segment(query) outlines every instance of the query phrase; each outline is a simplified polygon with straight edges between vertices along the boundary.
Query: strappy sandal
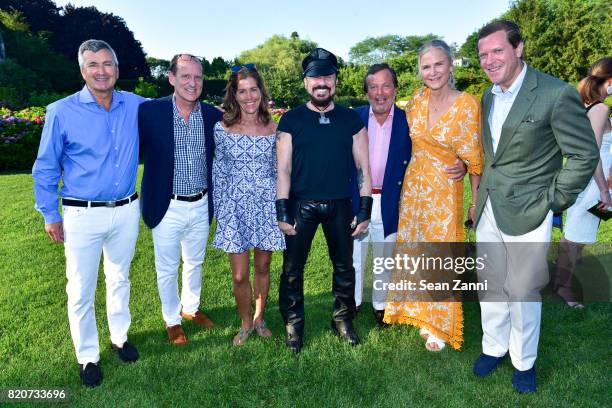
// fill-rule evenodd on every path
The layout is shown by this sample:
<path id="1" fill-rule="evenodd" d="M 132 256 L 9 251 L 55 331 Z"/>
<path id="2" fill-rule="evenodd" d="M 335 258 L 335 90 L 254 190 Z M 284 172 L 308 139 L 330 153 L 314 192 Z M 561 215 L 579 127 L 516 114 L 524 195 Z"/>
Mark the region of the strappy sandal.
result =
<path id="1" fill-rule="evenodd" d="M 576 299 L 571 288 L 567 288 L 563 286 L 559 286 L 555 291 L 555 294 L 570 308 L 579 310 L 585 308 L 584 304 L 583 304 Z"/>
<path id="2" fill-rule="evenodd" d="M 259 337 L 268 338 L 272 336 L 272 334 L 265 321 L 266 320 L 262 320 L 260 324 L 254 324 L 253 328 L 256 332 Z"/>
<path id="3" fill-rule="evenodd" d="M 244 345 L 249 336 L 253 331 L 253 328 L 246 329 L 242 328 L 241 328 L 238 333 L 234 336 L 233 340 L 233 344 L 236 346 L 240 346 Z"/>
<path id="4" fill-rule="evenodd" d="M 426 328 L 422 328 L 419 330 L 419 334 L 423 339 L 427 340 L 428 338 L 431 334 Z"/>
<path id="5" fill-rule="evenodd" d="M 443 350 L 445 346 L 445 342 L 441 339 L 431 334 L 430 334 L 427 339 L 425 344 L 425 348 L 429 351 L 434 352 L 439 352 Z M 437 345 L 437 348 L 433 347 L 433 345 Z"/>

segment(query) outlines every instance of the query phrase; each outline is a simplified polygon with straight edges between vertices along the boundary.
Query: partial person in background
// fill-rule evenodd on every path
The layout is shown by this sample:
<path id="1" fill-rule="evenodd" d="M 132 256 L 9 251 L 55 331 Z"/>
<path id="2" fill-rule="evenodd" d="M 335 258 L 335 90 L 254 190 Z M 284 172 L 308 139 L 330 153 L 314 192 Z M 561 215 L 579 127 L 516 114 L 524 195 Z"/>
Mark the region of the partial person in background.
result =
<path id="1" fill-rule="evenodd" d="M 142 195 L 142 215 L 145 223 L 152 231 L 158 289 L 162 308 L 162 315 L 169 341 L 176 345 L 183 345 L 189 342 L 182 326 L 182 318 L 193 321 L 202 328 L 214 327 L 213 321 L 199 309 L 201 297 L 202 271 L 209 231 L 209 225 L 213 216 L 213 203 L 209 189 L 212 184 L 212 160 L 214 151 L 213 126 L 223 116 L 220 110 L 199 100 L 203 87 L 203 67 L 200 59 L 190 54 L 177 54 L 172 58 L 168 79 L 174 90 L 172 95 L 149 101 L 140 106 L 139 117 L 140 148 L 144 163 L 141 191 Z M 183 260 L 182 277 L 182 288 L 180 298 L 178 291 L 178 270 L 181 256 Z"/>
<path id="2" fill-rule="evenodd" d="M 612 200 L 610 194 L 609 178 L 612 161 L 612 136 L 609 107 L 603 102 L 608 95 L 612 94 L 612 57 L 604 57 L 593 64 L 589 71 L 589 75 L 578 83 L 578 89 L 596 138 L 597 144 L 600 150 L 600 159 L 594 174 L 585 190 L 580 193 L 576 201 L 568 210 L 564 235 L 559 244 L 559 250 L 555 280 L 553 284 L 553 289 L 557 295 L 561 297 L 569 307 L 579 309 L 585 308 L 583 304 L 578 302 L 572 288 L 572 277 L 574 273 L 577 261 L 585 245 L 596 242 L 597 232 L 600 219 L 587 210 L 597 204 L 600 211 L 610 211 L 612 207 Z"/>
<path id="3" fill-rule="evenodd" d="M 80 376 L 84 386 L 95 387 L 101 383 L 100 353 L 94 303 L 100 258 L 102 252 L 106 287 L 106 310 L 112 348 L 123 362 L 135 362 L 140 354 L 127 340 L 127 333 L 131 323 L 129 304 L 130 293 L 129 270 L 134 253 L 138 233 L 140 210 L 135 186 L 138 166 L 138 107 L 145 99 L 130 92 L 116 91 L 114 87 L 119 75 L 118 62 L 114 50 L 104 41 L 91 39 L 81 43 L 78 52 L 78 61 L 85 84 L 82 90 L 48 106 L 38 154 L 33 168 L 35 207 L 45 218 L 45 230 L 52 241 L 64 243 L 67 283 L 66 287 L 68 316 L 71 334 L 80 368 Z M 63 221 L 58 209 L 58 187 L 62 179 L 61 194 Z"/>
<path id="4" fill-rule="evenodd" d="M 449 46 L 441 40 L 433 40 L 424 44 L 419 52 L 418 67 L 424 86 L 415 93 L 407 108 L 407 116 L 411 131 L 412 145 L 412 157 L 403 181 L 398 230 L 398 248 L 402 248 L 401 243 L 462 242 L 466 239 L 463 226 L 464 208 L 462 175 L 458 181 L 449 178 L 444 169 L 455 164 L 458 158 L 465 163 L 470 176 L 472 200 L 469 206 L 468 218 L 473 219 L 478 185 L 483 166 L 483 153 L 480 141 L 480 105 L 473 95 L 455 90 L 452 75 L 452 55 Z M 460 348 L 463 340 L 463 310 L 460 302 L 435 302 L 411 301 L 404 293 L 397 292 L 391 294 L 385 313 L 385 322 L 395 324 L 409 324 L 419 327 L 421 336 L 426 339 L 425 348 L 431 351 L 441 351 L 447 342 L 455 349 Z"/>
<path id="5" fill-rule="evenodd" d="M 214 129 L 215 153 L 213 164 L 213 193 L 217 224 L 212 246 L 228 253 L 232 272 L 233 290 L 241 320 L 241 328 L 232 340 L 234 345 L 243 345 L 253 330 L 261 337 L 270 337 L 271 333 L 264 319 L 265 308 L 270 284 L 270 266 L 272 251 L 285 248 L 284 237 L 276 222 L 275 200 L 276 196 L 276 124 L 272 119 L 267 107 L 269 98 L 260 75 L 253 64 L 234 65 L 226 89 L 223 120 L 216 124 Z M 254 271 L 253 288 L 250 283 L 250 249 L 254 251 Z M 251 303 L 254 296 L 255 302 L 255 312 L 253 316 Z"/>

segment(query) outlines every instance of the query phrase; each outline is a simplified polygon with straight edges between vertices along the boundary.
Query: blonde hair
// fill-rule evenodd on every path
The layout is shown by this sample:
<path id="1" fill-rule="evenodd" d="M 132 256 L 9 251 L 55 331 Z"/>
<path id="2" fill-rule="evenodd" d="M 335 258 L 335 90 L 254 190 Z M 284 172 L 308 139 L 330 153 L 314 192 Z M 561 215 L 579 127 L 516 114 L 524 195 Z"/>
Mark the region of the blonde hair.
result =
<path id="1" fill-rule="evenodd" d="M 422 77 L 420 65 L 420 61 L 422 56 L 426 53 L 432 49 L 438 49 L 444 52 L 448 59 L 449 63 L 452 69 L 453 63 L 453 54 L 451 49 L 445 41 L 438 39 L 434 39 L 424 43 L 419 50 L 418 54 L 417 65 L 417 70 L 419 77 Z M 449 84 L 452 89 L 455 89 L 455 80 L 451 70 L 449 80 Z"/>

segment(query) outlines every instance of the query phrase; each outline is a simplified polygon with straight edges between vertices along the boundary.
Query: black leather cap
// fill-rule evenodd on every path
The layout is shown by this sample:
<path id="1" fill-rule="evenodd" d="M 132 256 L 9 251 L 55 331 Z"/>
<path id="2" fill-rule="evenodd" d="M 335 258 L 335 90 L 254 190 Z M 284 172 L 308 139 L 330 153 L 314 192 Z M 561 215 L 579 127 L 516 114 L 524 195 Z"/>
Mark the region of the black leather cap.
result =
<path id="1" fill-rule="evenodd" d="M 303 73 L 304 77 L 312 77 L 329 75 L 338 72 L 337 59 L 334 54 L 322 48 L 315 48 L 306 56 L 302 62 Z"/>

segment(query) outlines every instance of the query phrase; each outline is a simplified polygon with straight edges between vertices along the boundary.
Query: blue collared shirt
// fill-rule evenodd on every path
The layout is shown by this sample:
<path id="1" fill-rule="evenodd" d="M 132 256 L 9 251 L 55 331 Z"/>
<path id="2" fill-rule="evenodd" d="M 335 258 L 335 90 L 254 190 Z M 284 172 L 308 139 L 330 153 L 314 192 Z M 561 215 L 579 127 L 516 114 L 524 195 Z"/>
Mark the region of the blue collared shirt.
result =
<path id="1" fill-rule="evenodd" d="M 58 187 L 61 178 L 63 182 L 59 194 L 63 197 L 94 201 L 115 201 L 132 195 L 135 191 L 138 162 L 138 105 L 147 99 L 128 92 L 114 91 L 110 108 L 108 112 L 98 104 L 85 85 L 81 91 L 48 105 L 38 155 L 33 167 L 35 207 L 43 216 L 46 224 L 58 222 L 62 220 L 58 210 Z"/>

